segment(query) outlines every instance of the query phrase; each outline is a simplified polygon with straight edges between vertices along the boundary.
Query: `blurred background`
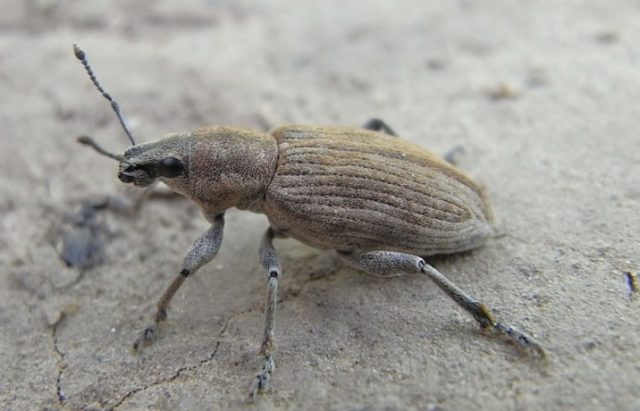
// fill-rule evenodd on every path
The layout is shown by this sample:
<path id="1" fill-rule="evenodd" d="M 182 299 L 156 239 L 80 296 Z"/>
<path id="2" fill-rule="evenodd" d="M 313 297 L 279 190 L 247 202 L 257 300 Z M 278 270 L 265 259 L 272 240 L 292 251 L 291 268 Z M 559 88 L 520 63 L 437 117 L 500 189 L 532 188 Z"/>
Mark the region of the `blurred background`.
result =
<path id="1" fill-rule="evenodd" d="M 74 42 L 83 47 L 102 85 L 118 100 L 139 143 L 155 140 L 170 132 L 187 131 L 206 124 L 236 125 L 265 130 L 286 123 L 361 125 L 372 116 L 382 118 L 402 136 L 441 155 L 458 146 L 457 165 L 487 188 L 497 219 L 498 236 L 480 250 L 436 261 L 436 267 L 514 324 L 536 335 L 551 355 L 547 364 L 540 364 L 502 340 L 480 333 L 473 322 L 424 278 L 374 279 L 342 266 L 333 255 L 290 240 L 276 242 L 284 264 L 276 337 L 276 365 L 272 390 L 261 398 L 259 409 L 638 409 L 637 304 L 624 272 L 638 272 L 638 245 L 640 70 L 640 3 L 636 1 L 418 1 L 153 1 L 0 0 L 0 223 L 0 408 L 228 409 L 239 407 L 257 368 L 265 289 L 257 258 L 258 242 L 268 223 L 262 216 L 230 210 L 220 256 L 186 284 L 176 296 L 160 340 L 140 357 L 129 354 L 130 343 L 152 314 L 157 298 L 174 275 L 188 245 L 208 227 L 196 206 L 178 198 L 153 199 L 136 216 L 87 209 L 86 204 L 124 193 L 113 162 L 75 143 L 76 136 L 87 133 L 110 150 L 121 153 L 129 144 L 107 102 L 96 92 L 71 50 Z"/>

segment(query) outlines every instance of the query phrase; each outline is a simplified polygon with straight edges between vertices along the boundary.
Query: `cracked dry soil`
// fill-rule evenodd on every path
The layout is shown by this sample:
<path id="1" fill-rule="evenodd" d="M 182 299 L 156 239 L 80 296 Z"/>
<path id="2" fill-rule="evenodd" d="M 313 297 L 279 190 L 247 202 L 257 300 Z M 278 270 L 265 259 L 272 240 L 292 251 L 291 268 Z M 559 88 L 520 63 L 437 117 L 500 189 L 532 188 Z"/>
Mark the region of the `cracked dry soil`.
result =
<path id="1" fill-rule="evenodd" d="M 638 273 L 640 234 L 637 120 L 640 116 L 640 60 L 634 40 L 640 37 L 637 1 L 619 0 L 614 6 L 596 0 L 556 2 L 372 1 L 299 3 L 288 0 L 252 1 L 157 1 L 151 6 L 125 1 L 31 0 L 18 3 L 0 0 L 0 154 L 0 397 L 0 409 L 320 409 L 639 410 L 638 297 L 627 273 Z M 362 275 L 339 264 L 333 254 L 312 249 L 293 240 L 275 241 L 284 266 L 276 326 L 276 368 L 271 388 L 253 407 L 242 402 L 260 362 L 257 355 L 263 328 L 265 286 L 257 258 L 258 244 L 267 224 L 262 216 L 230 210 L 219 256 L 180 288 L 158 341 L 136 356 L 129 351 L 133 340 L 151 318 L 158 297 L 176 273 L 186 247 L 208 227 L 196 206 L 180 198 L 152 199 L 135 217 L 104 210 L 91 215 L 82 204 L 122 192 L 113 162 L 75 144 L 77 135 L 89 134 L 110 150 L 121 153 L 127 143 L 113 113 L 91 86 L 71 51 L 72 43 L 83 45 L 103 85 L 118 99 L 138 140 L 147 142 L 168 132 L 189 130 L 204 124 L 229 124 L 265 129 L 290 122 L 359 125 L 374 115 L 386 120 L 399 134 L 440 154 L 454 151 L 457 165 L 486 187 L 501 234 L 474 252 L 434 260 L 437 268 L 508 321 L 536 336 L 550 355 L 546 363 L 536 362 L 502 339 L 486 335 L 432 284 L 418 276 L 384 279 Z"/>

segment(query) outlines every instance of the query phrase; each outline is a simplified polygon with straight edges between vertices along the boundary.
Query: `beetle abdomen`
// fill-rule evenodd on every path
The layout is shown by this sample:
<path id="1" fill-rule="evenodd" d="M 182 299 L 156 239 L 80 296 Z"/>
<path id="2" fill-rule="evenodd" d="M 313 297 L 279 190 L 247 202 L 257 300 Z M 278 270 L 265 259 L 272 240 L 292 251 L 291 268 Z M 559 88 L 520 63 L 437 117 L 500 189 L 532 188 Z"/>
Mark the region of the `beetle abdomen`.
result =
<path id="1" fill-rule="evenodd" d="M 274 178 L 267 191 L 265 211 L 272 224 L 291 236 L 316 247 L 343 250 L 391 250 L 408 252 L 422 256 L 462 251 L 476 247 L 491 234 L 489 208 L 478 186 L 464 174 L 427 151 L 402 139 L 356 128 L 339 127 L 287 126 L 274 130 L 272 134 L 278 142 L 279 150 L 278 164 Z"/>

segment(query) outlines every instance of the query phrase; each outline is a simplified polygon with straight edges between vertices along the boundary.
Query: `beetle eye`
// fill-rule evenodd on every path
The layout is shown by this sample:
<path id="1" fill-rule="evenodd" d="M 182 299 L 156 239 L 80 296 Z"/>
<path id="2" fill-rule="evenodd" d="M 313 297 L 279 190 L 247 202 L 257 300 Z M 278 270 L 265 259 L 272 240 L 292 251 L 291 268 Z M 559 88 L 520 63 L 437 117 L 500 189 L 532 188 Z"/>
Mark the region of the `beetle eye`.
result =
<path id="1" fill-rule="evenodd" d="M 158 174 L 163 177 L 169 178 L 173 178 L 178 176 L 182 174 L 184 170 L 184 166 L 181 160 L 174 157 L 167 157 L 158 162 L 157 165 Z"/>

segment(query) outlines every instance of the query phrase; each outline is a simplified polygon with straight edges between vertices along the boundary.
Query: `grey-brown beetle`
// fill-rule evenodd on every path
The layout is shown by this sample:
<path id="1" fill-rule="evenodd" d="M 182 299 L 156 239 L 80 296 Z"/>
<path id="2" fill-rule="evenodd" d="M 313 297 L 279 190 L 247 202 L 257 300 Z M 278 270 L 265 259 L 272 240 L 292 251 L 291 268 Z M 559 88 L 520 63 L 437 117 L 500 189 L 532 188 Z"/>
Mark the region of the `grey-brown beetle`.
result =
<path id="1" fill-rule="evenodd" d="M 422 257 L 460 252 L 478 247 L 492 234 L 490 209 L 481 189 L 465 174 L 426 150 L 396 137 L 392 130 L 380 120 L 371 120 L 363 128 L 292 125 L 277 128 L 268 133 L 241 128 L 216 126 L 200 128 L 186 134 L 172 134 L 154 142 L 136 145 L 124 121 L 117 103 L 99 85 L 81 49 L 74 45 L 75 56 L 81 61 L 96 87 L 111 104 L 133 145 L 121 156 L 106 152 L 85 136 L 79 141 L 120 162 L 118 176 L 121 181 L 144 187 L 159 181 L 196 202 L 202 209 L 211 226 L 188 250 L 179 273 L 160 299 L 154 321 L 133 344 L 137 351 L 154 340 L 160 323 L 166 320 L 168 304 L 184 281 L 216 256 L 222 241 L 225 210 L 233 207 L 265 214 L 271 224 L 260 245 L 260 262 L 266 273 L 268 288 L 265 329 L 260 351 L 264 363 L 252 383 L 251 396 L 266 388 L 274 366 L 272 355 L 275 311 L 281 267 L 272 242 L 275 237 L 292 237 L 317 248 L 335 250 L 351 266 L 371 274 L 421 273 L 426 275 L 485 328 L 491 328 L 543 356 L 542 347 L 526 334 L 496 319 L 487 306 L 472 298 L 425 261 Z"/>

